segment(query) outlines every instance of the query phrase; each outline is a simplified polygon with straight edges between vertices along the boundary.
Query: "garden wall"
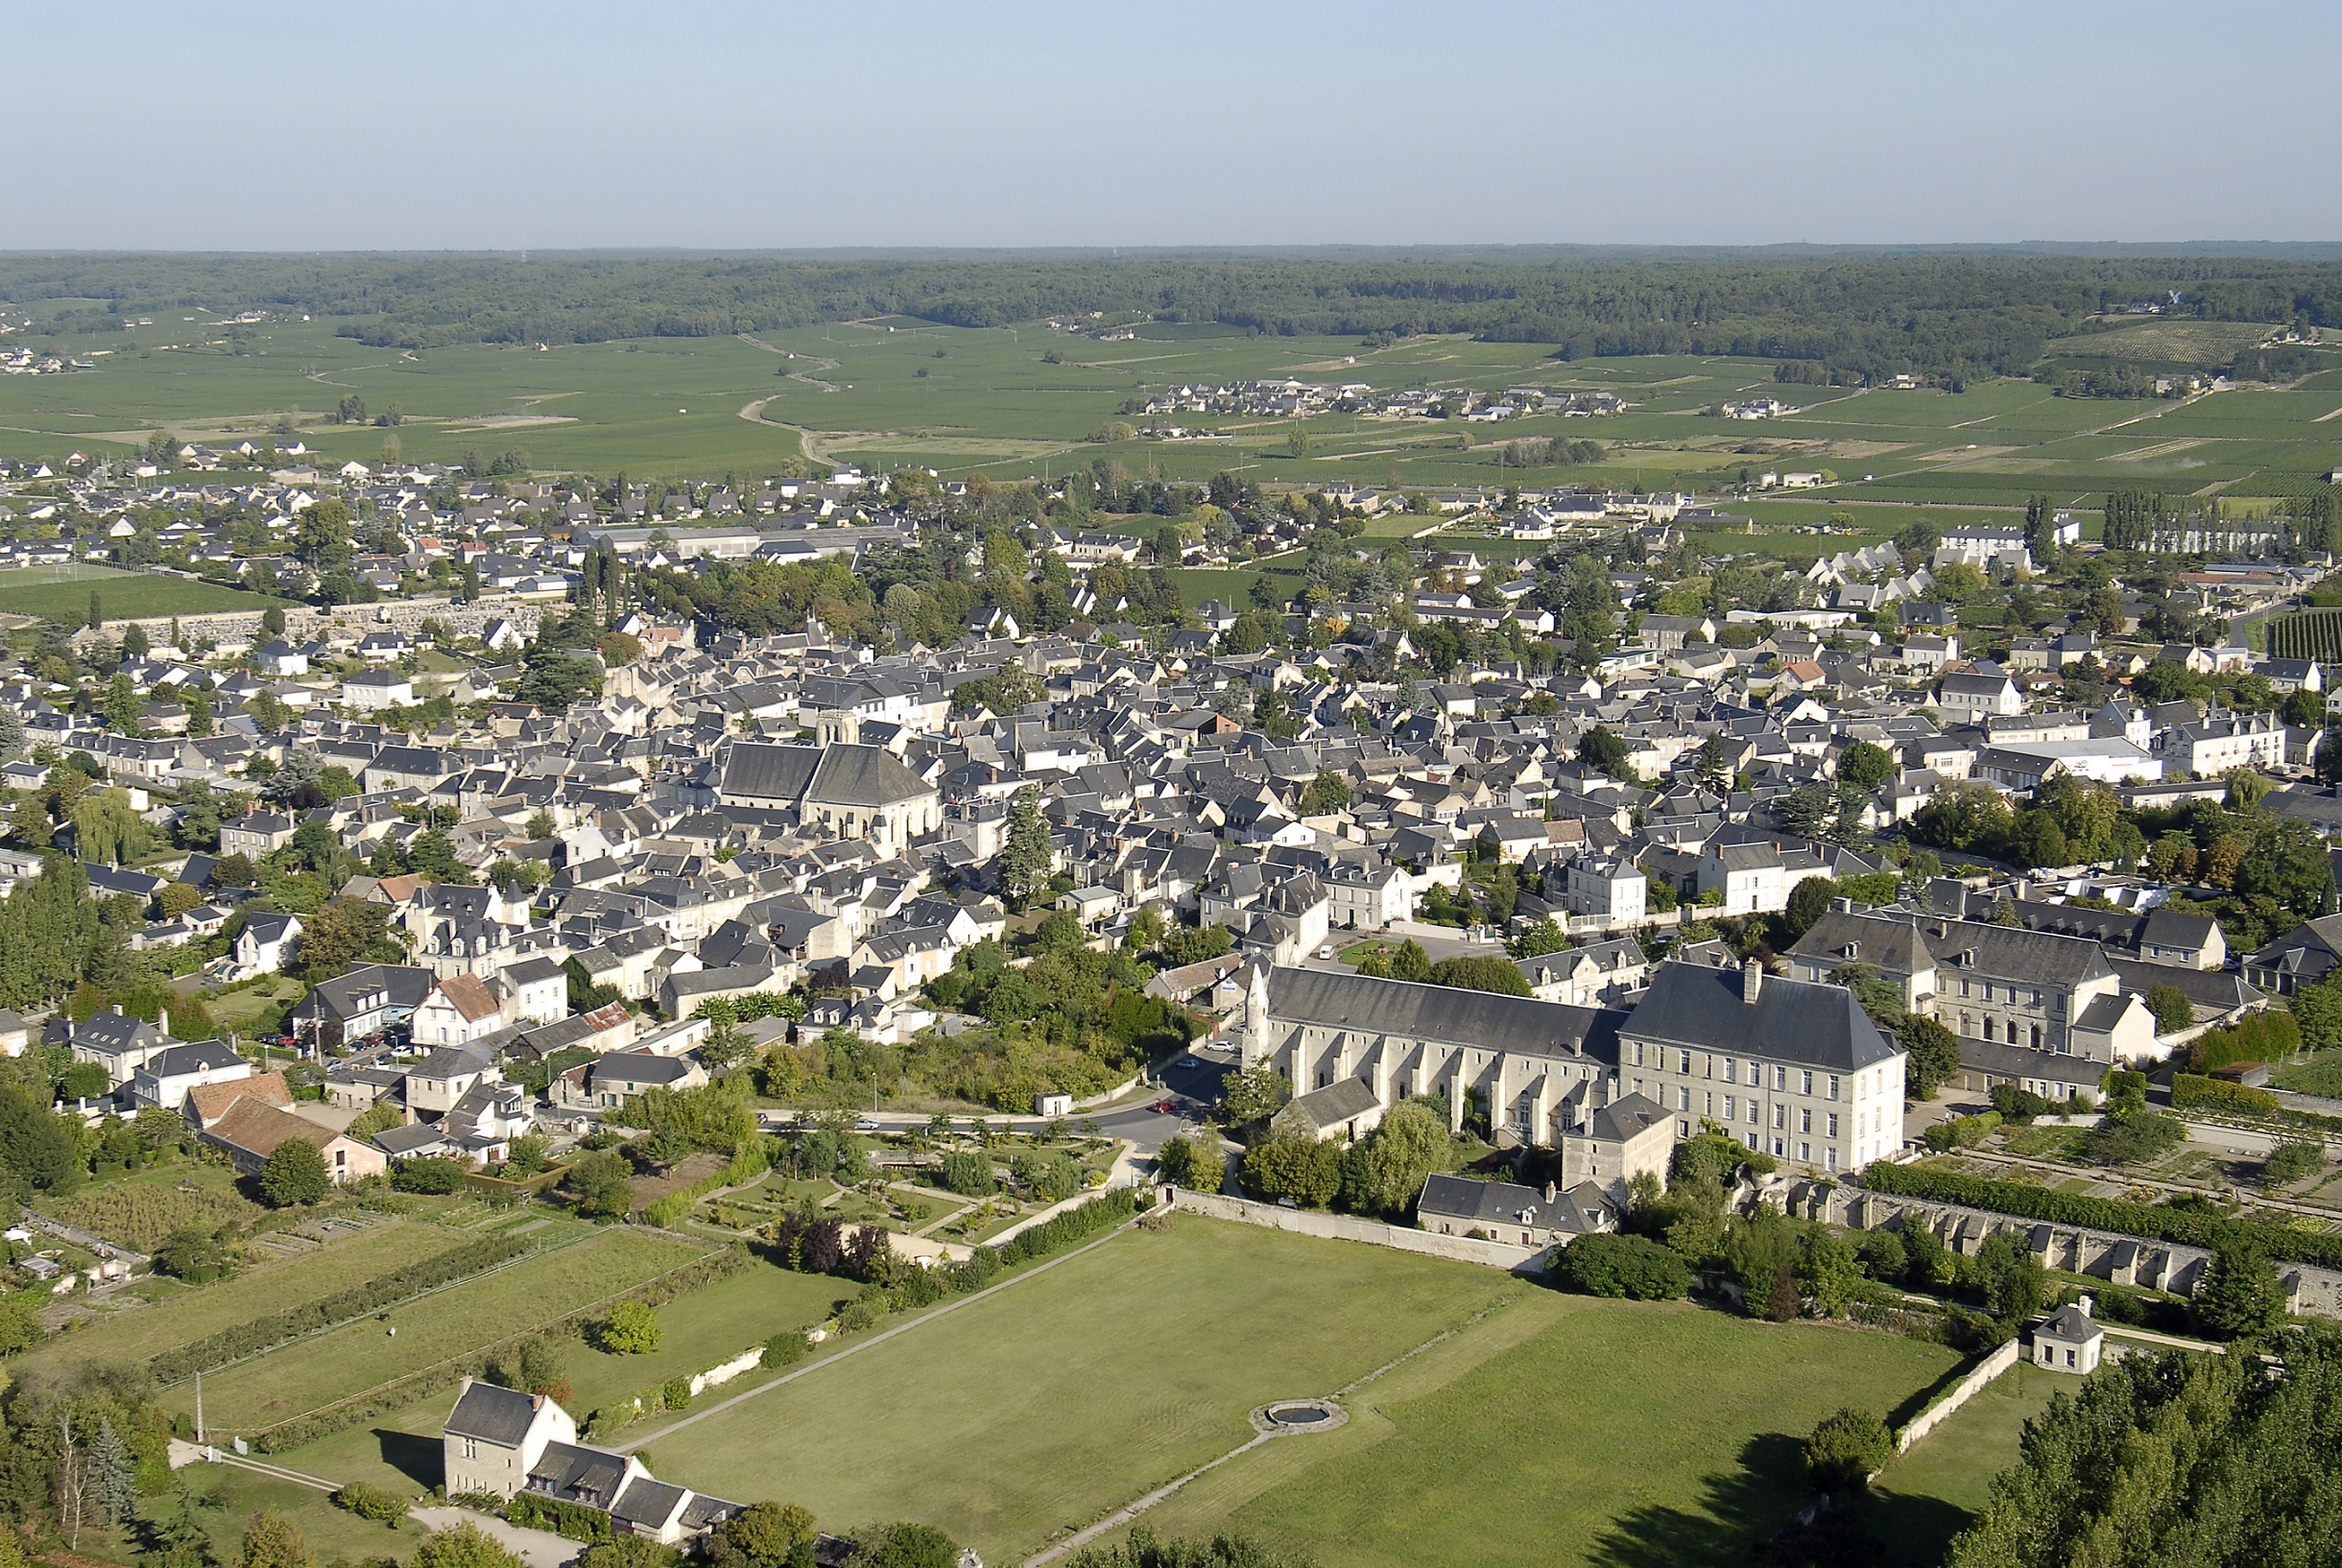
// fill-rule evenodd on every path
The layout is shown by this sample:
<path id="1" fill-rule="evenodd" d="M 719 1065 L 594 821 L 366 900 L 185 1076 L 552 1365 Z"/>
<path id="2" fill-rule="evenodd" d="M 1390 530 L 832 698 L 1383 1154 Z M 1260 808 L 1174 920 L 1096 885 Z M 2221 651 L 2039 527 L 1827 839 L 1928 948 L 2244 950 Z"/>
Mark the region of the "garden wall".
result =
<path id="1" fill-rule="evenodd" d="M 1319 1211 L 1296 1209 L 1232 1197 L 1166 1186 L 1162 1191 L 1166 1205 L 1210 1217 L 1296 1233 L 1380 1246 L 1529 1274 L 1542 1273 L 1555 1247 L 1533 1247 L 1475 1238 L 1447 1235 Z"/>
<path id="2" fill-rule="evenodd" d="M 1924 1410 L 1896 1435 L 1896 1452 L 1903 1454 L 2023 1356 L 2023 1339 L 2014 1337 L 1990 1352 L 1982 1361 L 1940 1399 Z"/>
<path id="3" fill-rule="evenodd" d="M 1842 1184 L 1800 1183 L 1788 1204 L 1792 1213 L 1857 1229 L 1918 1225 L 1934 1232 L 1950 1250 L 1972 1257 L 1990 1235 L 2003 1231 L 2015 1237 L 2048 1269 L 2184 1295 L 2193 1295 L 2212 1255 L 2208 1248 L 1972 1208 L 1930 1199 L 1886 1194 Z M 2278 1266 L 2296 1314 L 2342 1319 L 2342 1271 L 2289 1261 Z"/>

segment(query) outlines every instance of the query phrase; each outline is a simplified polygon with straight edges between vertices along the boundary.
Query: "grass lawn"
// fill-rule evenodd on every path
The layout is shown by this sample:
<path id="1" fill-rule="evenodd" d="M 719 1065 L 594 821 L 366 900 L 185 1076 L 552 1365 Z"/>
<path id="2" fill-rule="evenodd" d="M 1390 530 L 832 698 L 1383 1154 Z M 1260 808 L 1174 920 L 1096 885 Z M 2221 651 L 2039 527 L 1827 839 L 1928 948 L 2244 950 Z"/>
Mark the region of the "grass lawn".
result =
<path id="1" fill-rule="evenodd" d="M 692 1248 L 641 1231 L 613 1228 L 391 1313 L 394 1338 L 371 1316 L 205 1378 L 206 1421 L 217 1433 L 251 1433 L 524 1332 L 532 1326 L 585 1307 L 692 1259 Z M 169 1409 L 193 1409 L 192 1385 L 170 1390 L 163 1397 Z"/>
<path id="2" fill-rule="evenodd" d="M 0 613 L 40 616 L 78 625 L 86 618 L 93 591 L 100 597 L 101 613 L 108 621 L 167 615 L 262 609 L 287 601 L 167 575 L 127 571 L 78 561 L 67 565 L 28 567 L 0 572 Z"/>
<path id="3" fill-rule="evenodd" d="M 21 1359 L 26 1366 L 92 1362 L 136 1362 L 266 1314 L 285 1311 L 478 1240 L 463 1231 L 394 1220 L 297 1256 L 253 1266 L 234 1278 L 198 1287 L 182 1287 L 164 1279 L 140 1289 L 155 1293 L 155 1304 L 116 1310 L 55 1338 Z M 218 1374 L 224 1383 L 237 1373 Z"/>
<path id="4" fill-rule="evenodd" d="M 1737 1561 L 1803 1504 L 1799 1443 L 1823 1414 L 1845 1404 L 1902 1415 L 1956 1360 L 1947 1348 L 1822 1324 L 1768 1325 L 1696 1307 L 1591 1300 L 1539 1292 L 1349 1398 L 1350 1424 L 1328 1435 L 1277 1440 L 1204 1478 L 1148 1516 L 1159 1534 L 1240 1531 L 1339 1565 L 1598 1564 L 1656 1568 Z"/>
<path id="5" fill-rule="evenodd" d="M 1249 1409 L 1275 1397 L 1329 1390 L 1361 1376 L 1495 1302 L 1531 1296 L 1533 1288 L 1494 1272 L 1378 1249 L 1187 1219 L 1166 1233 L 1133 1232 L 1006 1291 L 667 1436 L 645 1428 L 659 1474 L 728 1497 L 797 1499 L 833 1526 L 903 1515 L 930 1520 L 993 1561 L 1015 1561 L 1062 1528 L 1080 1525 L 1247 1439 Z"/>
<path id="6" fill-rule="evenodd" d="M 2077 1390 L 2082 1381 L 2072 1375 L 2038 1370 L 2021 1361 L 1933 1431 L 1909 1453 L 1891 1463 L 1876 1485 L 1876 1529 L 1900 1551 L 1900 1560 L 1917 1566 L 1936 1563 L 1950 1536 L 1966 1527 L 1988 1500 L 1991 1478 L 2017 1460 L 2023 1423 L 2043 1412 L 2056 1392 Z"/>
<path id="7" fill-rule="evenodd" d="M 563 1370 L 573 1390 L 573 1413 L 581 1417 L 594 1409 L 663 1384 L 667 1379 L 702 1371 L 783 1331 L 813 1326 L 827 1317 L 837 1301 L 850 1295 L 856 1288 L 849 1282 L 821 1275 L 803 1274 L 760 1262 L 750 1269 L 657 1309 L 663 1332 L 660 1349 L 646 1355 L 615 1355 L 581 1344 L 567 1349 Z M 725 1387 L 728 1393 L 753 1385 L 743 1380 Z"/>

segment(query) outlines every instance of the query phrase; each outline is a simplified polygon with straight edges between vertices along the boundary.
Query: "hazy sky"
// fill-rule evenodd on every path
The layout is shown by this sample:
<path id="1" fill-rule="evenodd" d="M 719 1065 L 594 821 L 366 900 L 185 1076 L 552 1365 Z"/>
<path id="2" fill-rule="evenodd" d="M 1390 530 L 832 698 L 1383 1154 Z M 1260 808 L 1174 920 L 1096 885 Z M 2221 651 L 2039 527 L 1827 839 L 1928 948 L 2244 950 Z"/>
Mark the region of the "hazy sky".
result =
<path id="1" fill-rule="evenodd" d="M 1203 3 L 657 3 L 124 4 L 20 0 L 5 9 L 9 83 L 0 92 L 0 248 L 189 248 L 236 249 L 1580 242 L 1688 243 L 2342 238 L 2342 123 L 2329 75 L 2342 49 L 2338 0 L 2199 4 L 1739 4 Z"/>

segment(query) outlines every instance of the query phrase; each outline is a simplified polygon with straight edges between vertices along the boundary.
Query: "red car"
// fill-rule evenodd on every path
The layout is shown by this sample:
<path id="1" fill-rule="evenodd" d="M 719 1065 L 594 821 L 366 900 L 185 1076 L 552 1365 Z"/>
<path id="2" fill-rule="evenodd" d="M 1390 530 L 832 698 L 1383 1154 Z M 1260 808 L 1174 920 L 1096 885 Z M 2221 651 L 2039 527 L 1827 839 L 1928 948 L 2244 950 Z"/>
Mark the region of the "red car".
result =
<path id="1" fill-rule="evenodd" d="M 1172 1100 L 1167 1098 L 1153 1104 L 1152 1110 L 1158 1113 L 1168 1113 L 1175 1112 L 1177 1108 L 1176 1103 Z"/>

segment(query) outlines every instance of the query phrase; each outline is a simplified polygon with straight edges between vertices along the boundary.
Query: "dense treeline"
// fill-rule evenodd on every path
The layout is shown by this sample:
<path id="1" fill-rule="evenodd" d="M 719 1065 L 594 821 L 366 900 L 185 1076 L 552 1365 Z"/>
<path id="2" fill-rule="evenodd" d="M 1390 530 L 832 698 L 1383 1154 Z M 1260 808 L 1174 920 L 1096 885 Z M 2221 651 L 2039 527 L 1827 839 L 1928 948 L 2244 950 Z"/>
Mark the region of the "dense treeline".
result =
<path id="1" fill-rule="evenodd" d="M 2071 1394 L 2061 1394 L 2025 1428 L 2019 1462 L 1995 1480 L 1981 1520 L 1954 1541 L 1948 1560 L 1956 1568 L 2063 1568 L 2068 1564 L 2157 1563 L 2296 1568 L 2333 1563 L 2342 1533 L 2342 1491 L 2331 1483 L 2331 1457 L 2342 1438 L 2342 1338 L 2324 1328 L 2286 1338 L 2281 1366 L 2269 1369 L 2254 1358 L 2168 1355 L 2111 1361 Z"/>
<path id="2" fill-rule="evenodd" d="M 877 257 L 851 259 L 636 256 L 22 256 L 0 259 L 0 296 L 47 324 L 100 330 L 129 315 L 173 308 L 299 310 L 347 321 L 341 331 L 373 344 L 418 347 L 459 342 L 584 342 L 787 328 L 889 314 L 974 328 L 1086 312 L 1288 334 L 1398 336 L 1430 331 L 1558 345 L 1561 358 L 1656 353 L 1727 354 L 1822 364 L 1851 374 L 2021 372 L 2048 343 L 2107 309 L 2181 295 L 2166 316 L 2342 325 L 2342 263 L 2273 257 L 1590 251 L 1465 251 L 1349 254 L 1157 252 L 1126 257 Z"/>

